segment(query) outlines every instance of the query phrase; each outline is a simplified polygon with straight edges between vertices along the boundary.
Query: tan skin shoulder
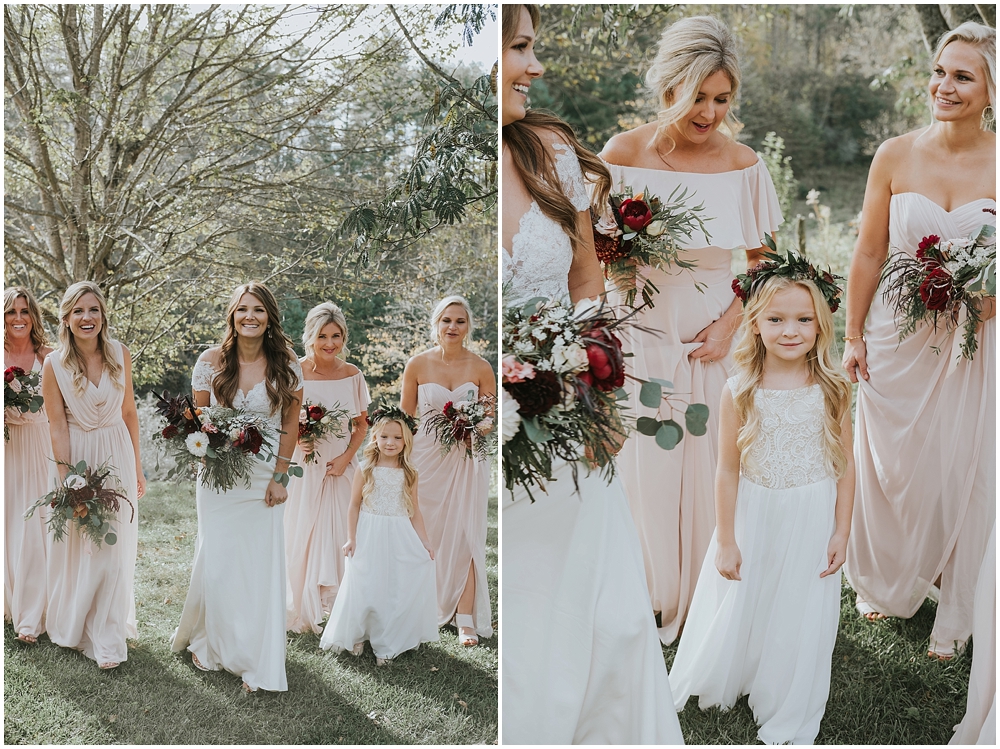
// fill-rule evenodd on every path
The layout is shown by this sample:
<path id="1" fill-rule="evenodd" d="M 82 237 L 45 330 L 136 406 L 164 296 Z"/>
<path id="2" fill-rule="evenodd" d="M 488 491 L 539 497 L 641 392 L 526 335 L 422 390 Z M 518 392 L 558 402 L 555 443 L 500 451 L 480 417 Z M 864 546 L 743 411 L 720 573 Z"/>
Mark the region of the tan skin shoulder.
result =
<path id="1" fill-rule="evenodd" d="M 623 166 L 641 166 L 640 161 L 642 153 L 653 139 L 657 129 L 657 123 L 648 123 L 631 130 L 617 134 L 608 141 L 600 155 L 607 163 Z"/>
<path id="2" fill-rule="evenodd" d="M 218 367 L 220 356 L 220 347 L 212 347 L 203 352 L 199 357 L 199 361 L 204 361 L 214 368 Z"/>

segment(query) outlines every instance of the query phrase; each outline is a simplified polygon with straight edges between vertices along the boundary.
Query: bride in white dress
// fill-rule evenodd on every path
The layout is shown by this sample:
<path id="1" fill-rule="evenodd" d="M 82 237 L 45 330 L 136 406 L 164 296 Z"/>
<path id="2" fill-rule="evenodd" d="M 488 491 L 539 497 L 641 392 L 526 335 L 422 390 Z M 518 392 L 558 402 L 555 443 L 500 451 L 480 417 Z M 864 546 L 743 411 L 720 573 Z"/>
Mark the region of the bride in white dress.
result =
<path id="1" fill-rule="evenodd" d="M 552 476 L 533 504 L 523 490 L 503 494 L 503 743 L 508 744 L 604 743 L 609 744 L 683 744 L 649 601 L 639 540 L 619 481 L 605 482 L 597 472 L 580 471 L 579 492 L 574 487 L 569 464 L 554 465 Z M 599 178 L 597 193 L 608 190 L 607 172 L 594 156 L 577 145 L 571 130 L 556 117 L 525 112 L 525 92 L 543 71 L 532 52 L 539 11 L 533 6 L 503 6 L 503 272 L 505 305 L 516 305 L 535 297 L 568 298 L 573 302 L 603 293 L 603 278 L 593 249 L 587 197 L 581 165 Z"/>
<path id="2" fill-rule="evenodd" d="M 254 282 L 236 288 L 227 311 L 227 331 L 221 346 L 204 351 L 193 369 L 192 386 L 197 407 L 220 404 L 256 412 L 267 418 L 275 430 L 281 430 L 276 463 L 256 461 L 249 489 L 239 483 L 226 493 L 215 491 L 197 482 L 198 535 L 191 580 L 179 626 L 172 639 L 173 652 L 191 651 L 193 664 L 202 670 L 226 670 L 242 677 L 244 690 L 286 691 L 285 656 L 286 580 L 283 513 L 288 490 L 277 480 L 279 472 L 287 472 L 297 435 L 299 405 L 302 399 L 302 371 L 288 338 L 280 327 L 280 315 L 273 294 L 262 284 Z"/>

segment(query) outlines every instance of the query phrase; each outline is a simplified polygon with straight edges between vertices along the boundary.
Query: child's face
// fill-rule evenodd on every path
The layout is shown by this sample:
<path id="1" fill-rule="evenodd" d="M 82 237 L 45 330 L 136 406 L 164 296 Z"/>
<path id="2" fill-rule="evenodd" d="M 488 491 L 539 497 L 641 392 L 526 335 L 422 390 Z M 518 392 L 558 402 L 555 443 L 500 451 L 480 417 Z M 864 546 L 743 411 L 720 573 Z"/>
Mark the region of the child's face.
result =
<path id="1" fill-rule="evenodd" d="M 754 323 L 754 329 L 761 337 L 764 346 L 769 355 L 788 361 L 804 360 L 815 346 L 819 331 L 819 327 L 812 296 L 803 286 L 795 285 L 776 292 L 769 303 Z"/>
<path id="2" fill-rule="evenodd" d="M 405 445 L 402 428 L 398 422 L 394 421 L 388 421 L 382 428 L 376 438 L 378 448 L 381 454 L 386 457 L 395 457 L 401 454 Z"/>

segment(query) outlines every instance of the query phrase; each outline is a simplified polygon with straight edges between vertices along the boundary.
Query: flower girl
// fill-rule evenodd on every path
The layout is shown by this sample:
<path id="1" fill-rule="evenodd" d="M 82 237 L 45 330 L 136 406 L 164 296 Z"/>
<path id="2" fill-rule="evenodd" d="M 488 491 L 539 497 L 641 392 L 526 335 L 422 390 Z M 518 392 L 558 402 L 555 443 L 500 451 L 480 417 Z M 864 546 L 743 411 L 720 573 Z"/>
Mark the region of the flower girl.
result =
<path id="1" fill-rule="evenodd" d="M 829 693 L 832 655 L 839 621 L 840 569 L 845 560 L 854 496 L 849 383 L 831 364 L 832 318 L 840 292 L 830 274 L 818 272 L 801 257 L 768 255 L 773 260 L 761 264 L 733 283 L 745 306 L 740 342 L 735 352 L 736 374 L 728 380 L 721 399 L 719 458 L 716 479 L 717 528 L 705 558 L 669 680 L 678 711 L 683 709 L 690 695 L 699 695 L 699 707 L 728 709 L 745 693 L 759 727 L 758 738 L 766 744 L 813 744 Z"/>
<path id="2" fill-rule="evenodd" d="M 416 430 L 416 420 L 396 407 L 375 409 L 370 416 L 371 438 L 364 450 L 360 468 L 354 477 L 349 515 L 349 537 L 343 548 L 347 559 L 344 579 L 320 642 L 321 649 L 351 650 L 354 655 L 362 655 L 365 640 L 370 641 L 379 665 L 384 665 L 401 652 L 419 647 L 420 642 L 438 641 L 436 582 L 433 551 L 430 547 L 418 504 L 417 473 L 410 461 L 413 434 Z"/>

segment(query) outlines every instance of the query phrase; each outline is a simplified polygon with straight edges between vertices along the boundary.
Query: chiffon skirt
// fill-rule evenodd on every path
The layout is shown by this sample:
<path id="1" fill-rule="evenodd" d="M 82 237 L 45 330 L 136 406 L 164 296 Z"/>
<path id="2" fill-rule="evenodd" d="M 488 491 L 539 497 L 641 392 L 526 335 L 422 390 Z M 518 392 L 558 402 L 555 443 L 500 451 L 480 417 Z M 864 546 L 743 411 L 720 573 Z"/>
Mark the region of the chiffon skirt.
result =
<path id="1" fill-rule="evenodd" d="M 70 526 L 63 541 L 51 543 L 47 560 L 48 588 L 46 627 L 50 639 L 58 645 L 81 650 L 87 657 L 99 662 L 124 662 L 127 658 L 126 638 L 137 637 L 134 600 L 134 576 L 138 536 L 138 507 L 134 517 L 128 503 L 122 501 L 120 510 L 111 524 L 117 535 L 117 544 L 98 547 Z M 120 422 L 87 431 L 69 423 L 70 463 L 85 460 L 92 468 L 108 461 L 133 505 L 137 503 L 137 481 L 134 450 L 127 428 Z"/>
<path id="2" fill-rule="evenodd" d="M 316 464 L 303 464 L 303 452 L 297 447 L 293 459 L 303 467 L 304 476 L 291 484 L 285 511 L 285 535 L 288 583 L 286 628 L 294 632 L 321 632 L 323 619 L 330 613 L 344 574 L 344 556 L 342 547 L 348 538 L 348 515 L 352 484 L 357 462 L 352 460 L 341 477 L 326 476 L 326 460 L 322 459 Z"/>
<path id="3" fill-rule="evenodd" d="M 438 641 L 435 566 L 407 516 L 373 514 L 362 510 L 359 514 L 354 555 L 347 558 L 345 577 L 320 642 L 320 648 L 339 651 L 368 640 L 377 657 L 390 659 L 425 642 Z"/>
<path id="4" fill-rule="evenodd" d="M 745 693 L 759 727 L 758 738 L 766 744 L 812 744 L 818 732 L 830 688 L 831 660 L 839 622 L 840 572 L 820 579 L 819 574 L 828 567 L 827 548 L 835 526 L 836 482 L 831 479 L 798 488 L 769 489 L 740 478 L 734 533 L 742 556 L 741 581 L 725 580 L 714 566 L 718 540 L 713 533 L 669 679 L 678 710 L 682 710 L 691 695 L 698 695 L 701 709 L 717 706 L 728 709 Z"/>
<path id="5" fill-rule="evenodd" d="M 287 687 L 285 668 L 285 648 L 286 580 L 283 519 L 284 505 L 268 507 L 263 500 L 273 469 L 273 464 L 259 462 L 255 465 L 249 490 L 240 484 L 225 493 L 215 492 L 198 483 L 196 493 L 198 516 L 198 535 L 190 585 L 179 625 L 172 639 L 172 651 L 180 652 L 186 649 L 195 654 L 203 666 L 211 670 L 223 669 L 240 676 L 253 690 L 286 691 Z"/>
<path id="6" fill-rule="evenodd" d="M 614 479 L 609 486 L 598 474 L 579 469 L 579 493 L 575 492 L 570 465 L 559 463 L 545 493 L 536 490 L 533 504 L 522 491 L 505 495 L 503 514 L 503 744 L 683 744 L 670 692 L 666 669 L 650 606 L 638 537 L 620 483 Z"/>
<path id="7" fill-rule="evenodd" d="M 46 522 L 48 507 L 36 509 L 31 518 L 25 520 L 24 512 L 50 490 L 48 480 L 52 466 L 50 437 L 47 421 L 9 425 L 10 439 L 5 445 L 5 544 L 4 617 L 13 624 L 15 632 L 36 637 L 45 631 L 46 581 L 46 561 L 49 544 Z"/>

